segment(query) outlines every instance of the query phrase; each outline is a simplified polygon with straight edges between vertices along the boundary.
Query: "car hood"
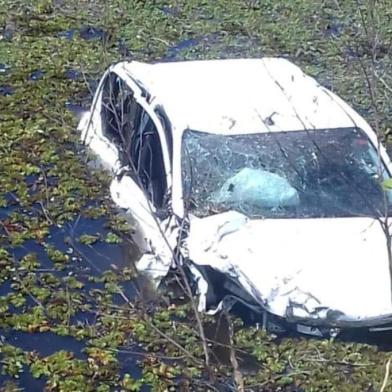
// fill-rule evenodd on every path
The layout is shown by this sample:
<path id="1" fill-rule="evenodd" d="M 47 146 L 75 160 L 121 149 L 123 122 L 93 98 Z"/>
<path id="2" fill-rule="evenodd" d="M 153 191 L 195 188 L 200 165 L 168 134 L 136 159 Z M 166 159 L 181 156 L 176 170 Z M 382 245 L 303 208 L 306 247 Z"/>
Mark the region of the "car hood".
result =
<path id="1" fill-rule="evenodd" d="M 368 320 L 392 314 L 391 295 L 391 281 L 389 272 L 386 239 L 379 222 L 370 218 L 271 219 L 261 220 L 249 220 L 246 216 L 234 211 L 224 213 L 204 218 L 191 217 L 190 231 L 186 244 L 190 259 L 196 264 L 209 266 L 228 275 L 239 283 L 265 309 L 277 315 L 291 319 L 357 321 Z"/>

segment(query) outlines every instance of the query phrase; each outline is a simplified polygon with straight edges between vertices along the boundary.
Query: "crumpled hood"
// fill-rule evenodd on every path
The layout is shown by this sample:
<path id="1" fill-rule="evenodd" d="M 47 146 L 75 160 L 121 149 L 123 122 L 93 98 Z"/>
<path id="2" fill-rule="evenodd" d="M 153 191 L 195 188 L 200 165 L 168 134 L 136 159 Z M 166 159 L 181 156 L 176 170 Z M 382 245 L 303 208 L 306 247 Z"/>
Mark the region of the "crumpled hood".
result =
<path id="1" fill-rule="evenodd" d="M 262 220 L 249 220 L 246 216 L 234 211 L 224 213 L 205 218 L 191 217 L 190 233 L 186 243 L 190 258 L 195 264 L 208 265 L 237 279 L 241 284 L 257 301 L 274 314 L 286 317 L 323 319 L 333 315 L 348 320 L 362 320 L 392 313 L 390 279 L 385 235 L 379 223 L 371 218 L 272 219 Z"/>

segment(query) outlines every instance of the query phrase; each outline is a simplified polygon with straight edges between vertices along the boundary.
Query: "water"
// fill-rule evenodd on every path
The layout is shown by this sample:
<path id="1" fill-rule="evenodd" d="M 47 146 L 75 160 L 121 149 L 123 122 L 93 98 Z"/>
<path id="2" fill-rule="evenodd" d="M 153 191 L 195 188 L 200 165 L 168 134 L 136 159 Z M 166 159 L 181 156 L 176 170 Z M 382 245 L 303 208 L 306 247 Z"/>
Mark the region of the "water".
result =
<path id="1" fill-rule="evenodd" d="M 64 76 L 68 79 L 73 80 L 77 80 L 81 79 L 81 73 L 78 71 L 73 69 L 69 69 L 64 72 Z"/>
<path id="2" fill-rule="evenodd" d="M 0 75 L 2 75 L 7 74 L 9 70 L 9 66 L 7 64 L 1 63 L 0 64 Z"/>
<path id="3" fill-rule="evenodd" d="M 19 260 L 28 254 L 32 253 L 36 254 L 39 260 L 40 264 L 40 268 L 44 269 L 53 270 L 53 264 L 50 260 L 45 251 L 44 246 L 38 243 L 33 239 L 29 239 L 19 246 L 15 246 L 9 249 L 9 252 L 15 260 Z"/>
<path id="4" fill-rule="evenodd" d="M 91 26 L 85 26 L 80 29 L 79 33 L 79 37 L 85 40 L 102 40 L 105 38 L 106 34 L 103 30 L 97 27 Z"/>
<path id="5" fill-rule="evenodd" d="M 19 387 L 21 387 L 24 389 L 19 389 L 20 391 L 24 390 L 30 392 L 41 392 L 45 390 L 45 381 L 43 378 L 37 379 L 32 376 L 27 366 L 25 364 L 22 371 L 19 375 L 18 379 L 16 380 L 9 376 L 4 375 L 0 375 L 0 386 L 4 386 L 6 382 L 13 382 L 17 381 Z M 2 391 L 7 391 L 6 389 L 2 389 Z M 10 389 L 11 391 L 16 389 Z"/>
<path id="6" fill-rule="evenodd" d="M 342 32 L 342 27 L 340 24 L 336 23 L 331 23 L 327 25 L 324 31 L 324 35 L 329 38 L 337 38 L 341 36 Z"/>
<path id="7" fill-rule="evenodd" d="M 76 28 L 58 32 L 57 37 L 67 40 L 73 40 L 77 34 L 81 39 L 88 41 L 97 40 L 102 40 L 106 37 L 106 32 L 102 29 L 98 27 L 92 26 L 84 26 L 79 29 Z"/>
<path id="8" fill-rule="evenodd" d="M 0 85 L 0 96 L 8 96 L 12 95 L 14 91 L 12 87 L 7 85 Z"/>
<path id="9" fill-rule="evenodd" d="M 8 42 L 12 41 L 14 34 L 14 29 L 12 28 L 6 28 L 1 34 L 1 36 L 4 41 L 8 41 Z"/>
<path id="10" fill-rule="evenodd" d="M 69 336 L 60 336 L 51 332 L 35 333 L 34 334 L 30 333 L 12 330 L 0 330 L 0 337 L 2 344 L 9 344 L 20 348 L 27 352 L 35 352 L 44 357 L 49 356 L 61 350 L 72 353 L 75 358 L 86 360 L 87 356 L 83 351 L 84 347 L 83 343 Z M 19 373 L 18 380 L 18 385 L 27 389 L 24 390 L 33 391 L 43 391 L 45 386 L 45 379 L 42 377 L 37 379 L 32 376 L 28 367 L 23 365 L 23 369 L 21 373 Z M 4 375 L 0 375 L 0 385 L 4 385 L 4 382 L 13 380 L 11 377 Z"/>
<path id="11" fill-rule="evenodd" d="M 11 330 L 0 330 L 0 334 L 3 343 L 10 344 L 19 347 L 25 351 L 29 352 L 34 351 L 38 353 L 42 356 L 49 356 L 61 350 L 71 352 L 75 358 L 82 359 L 87 359 L 87 355 L 83 351 L 84 347 L 84 343 L 75 339 L 75 338 L 68 336 L 60 336 L 51 332 L 33 333 Z"/>
<path id="12" fill-rule="evenodd" d="M 94 80 L 89 80 L 88 83 L 90 94 L 88 93 L 82 96 L 77 99 L 73 98 L 68 99 L 65 103 L 66 109 L 75 115 L 76 119 L 80 119 L 83 113 L 89 110 L 91 103 L 93 95 L 93 91 L 94 91 L 98 83 Z M 76 78 L 72 80 L 77 80 Z"/>
<path id="13" fill-rule="evenodd" d="M 337 340 L 344 342 L 354 342 L 367 344 L 375 346 L 381 351 L 392 351 L 392 331 L 369 332 L 366 328 L 358 328 L 345 331 L 338 335 Z"/>
<path id="14" fill-rule="evenodd" d="M 62 38 L 68 40 L 72 40 L 77 31 L 77 29 L 71 29 L 63 31 L 57 33 L 57 37 Z"/>
<path id="15" fill-rule="evenodd" d="M 182 40 L 175 44 L 169 47 L 163 60 L 167 60 L 174 59 L 178 56 L 180 52 L 184 50 L 195 46 L 199 44 L 200 43 L 200 39 L 196 38 L 188 38 L 190 39 L 186 39 Z"/>
<path id="16" fill-rule="evenodd" d="M 130 240 L 126 239 L 120 244 L 110 244 L 100 241 L 90 245 L 81 244 L 79 240 L 80 236 L 85 234 L 94 235 L 104 238 L 110 231 L 104 218 L 93 219 L 77 215 L 73 220 L 61 226 L 52 225 L 45 239 L 45 244 L 51 245 L 69 256 L 70 260 L 61 271 L 56 269 L 46 252 L 44 244 L 32 239 L 27 240 L 23 244 L 9 248 L 10 253 L 17 264 L 27 253 L 35 253 L 40 264 L 35 273 L 38 277 L 42 273 L 48 273 L 60 279 L 73 276 L 85 285 L 81 291 L 87 295 L 91 289 L 105 290 L 104 283 L 91 281 L 91 277 L 100 277 L 106 271 L 116 271 L 133 265 L 134 260 L 139 258 L 140 252 L 136 245 Z M 34 351 L 45 357 L 53 354 L 61 350 L 72 352 L 75 358 L 86 360 L 87 356 L 84 350 L 86 346 L 86 341 L 81 341 L 69 336 L 61 336 L 53 332 L 32 333 L 2 328 L 0 332 L 0 341 L 20 348 L 26 352 Z M 144 277 L 137 278 L 120 283 L 127 298 L 137 300 L 139 296 L 150 292 L 151 288 Z M 122 374 L 128 373 L 135 377 L 141 377 L 141 371 L 137 362 L 142 356 L 122 351 L 118 356 Z M 24 367 L 22 372 L 19 376 L 18 385 L 32 391 L 40 391 L 44 389 L 45 381 L 42 377 L 38 381 L 32 377 L 28 368 Z M 93 325 L 96 321 L 96 314 L 93 307 L 91 311 L 78 311 L 70 317 L 69 323 L 75 325 Z M 20 308 L 10 307 L 10 312 L 20 314 L 27 311 L 32 306 L 36 305 L 32 299 L 26 296 L 27 302 Z M 21 212 L 20 206 L 16 205 L 12 207 L 0 208 L 0 217 L 3 221 L 12 211 Z M 13 292 L 10 279 L 0 284 L 0 295 L 5 296 Z M 125 302 L 119 296 L 114 298 L 113 302 L 121 305 Z M 2 375 L 0 379 L 0 385 L 12 378 Z M 37 179 L 33 176 L 26 181 L 33 183 Z M 148 387 L 142 390 L 147 391 Z"/>
<path id="17" fill-rule="evenodd" d="M 29 75 L 28 80 L 32 81 L 36 81 L 40 79 L 44 76 L 44 71 L 39 69 L 34 71 Z"/>
<path id="18" fill-rule="evenodd" d="M 221 59 L 226 58 L 238 58 L 243 57 L 244 53 L 248 52 L 247 57 L 262 57 L 262 53 L 257 40 L 251 38 L 243 35 L 238 35 L 234 38 L 228 39 L 218 32 L 214 32 L 201 36 L 187 38 L 179 41 L 173 44 L 168 47 L 165 54 L 160 61 L 169 61 L 189 59 L 199 59 L 203 58 L 205 53 L 211 50 L 218 53 L 216 57 Z"/>
<path id="19" fill-rule="evenodd" d="M 342 22 L 338 20 L 338 18 L 331 16 L 328 18 L 328 22 L 323 30 L 323 35 L 327 38 L 335 39 L 340 37 L 344 32 L 344 26 Z"/>
<path id="20" fill-rule="evenodd" d="M 160 8 L 160 9 L 164 15 L 174 17 L 178 17 L 180 13 L 180 9 L 177 7 L 170 6 L 172 7 L 166 6 L 164 6 Z"/>
<path id="21" fill-rule="evenodd" d="M 65 104 L 66 109 L 72 113 L 79 119 L 83 116 L 82 115 L 86 110 L 83 106 L 77 103 L 72 103 L 74 102 L 67 101 Z"/>
<path id="22" fill-rule="evenodd" d="M 87 84 L 88 82 L 88 87 L 90 92 L 94 93 L 98 86 L 100 79 L 88 79 Z"/>

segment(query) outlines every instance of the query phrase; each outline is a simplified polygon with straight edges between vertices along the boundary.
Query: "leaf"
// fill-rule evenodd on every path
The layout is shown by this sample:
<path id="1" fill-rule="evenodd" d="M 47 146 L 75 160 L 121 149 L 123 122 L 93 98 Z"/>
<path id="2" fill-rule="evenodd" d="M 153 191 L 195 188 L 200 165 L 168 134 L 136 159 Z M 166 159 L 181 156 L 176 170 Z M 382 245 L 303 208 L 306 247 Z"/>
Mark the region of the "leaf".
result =
<path id="1" fill-rule="evenodd" d="M 93 235 L 84 234 L 79 237 L 79 242 L 85 245 L 91 245 L 95 243 L 99 240 L 99 236 Z"/>
<path id="2" fill-rule="evenodd" d="M 389 179 L 384 180 L 381 184 L 382 187 L 384 191 L 392 190 L 392 178 L 387 178 Z"/>
<path id="3" fill-rule="evenodd" d="M 110 232 L 106 235 L 105 240 L 105 242 L 111 244 L 118 244 L 122 242 L 122 240 L 119 236 L 112 232 Z"/>

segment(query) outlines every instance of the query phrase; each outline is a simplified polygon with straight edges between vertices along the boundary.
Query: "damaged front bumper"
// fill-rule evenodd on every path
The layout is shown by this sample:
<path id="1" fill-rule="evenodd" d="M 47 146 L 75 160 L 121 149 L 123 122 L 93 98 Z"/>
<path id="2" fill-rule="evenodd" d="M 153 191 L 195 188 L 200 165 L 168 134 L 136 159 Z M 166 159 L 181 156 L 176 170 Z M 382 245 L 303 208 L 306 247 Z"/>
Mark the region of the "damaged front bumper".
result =
<path id="1" fill-rule="evenodd" d="M 293 303 L 288 306 L 287 311 L 284 315 L 277 315 L 271 312 L 267 303 L 258 302 L 234 279 L 208 266 L 202 266 L 195 264 L 188 260 L 185 264 L 188 275 L 194 283 L 195 290 L 199 297 L 199 310 L 211 314 L 224 310 L 231 311 L 248 323 L 257 324 L 268 331 L 279 334 L 291 331 L 318 337 L 334 337 L 345 331 L 355 329 L 364 333 L 392 331 L 392 314 L 383 315 L 361 319 L 350 318 L 340 311 L 324 308 L 298 316 L 298 309 L 303 313 L 303 305 Z"/>
<path id="2" fill-rule="evenodd" d="M 254 221 L 237 212 L 231 211 L 202 219 L 190 217 L 190 228 L 181 250 L 185 257 L 189 273 L 194 282 L 199 299 L 199 310 L 213 315 L 223 309 L 235 311 L 251 322 L 259 322 L 267 328 L 271 324 L 273 329 L 293 329 L 299 332 L 319 336 L 334 336 L 340 331 L 354 328 L 377 332 L 392 329 L 392 309 L 390 301 L 390 286 L 387 260 L 381 252 L 385 250 L 382 233 L 376 224 L 370 225 L 371 219 L 342 220 L 338 222 L 347 233 L 352 232 L 352 237 L 336 232 L 336 222 L 324 220 L 297 223 L 292 220 L 281 222 L 274 220 Z M 346 241 L 346 249 L 341 246 L 325 248 L 322 254 L 316 250 L 321 249 L 326 237 L 338 245 Z M 312 230 L 313 246 L 299 241 L 310 237 L 305 234 Z M 279 232 L 284 228 L 291 234 L 283 241 Z M 349 254 L 351 249 L 357 250 L 355 256 Z M 340 266 L 342 257 L 346 264 Z M 365 235 L 366 242 L 361 239 Z"/>

